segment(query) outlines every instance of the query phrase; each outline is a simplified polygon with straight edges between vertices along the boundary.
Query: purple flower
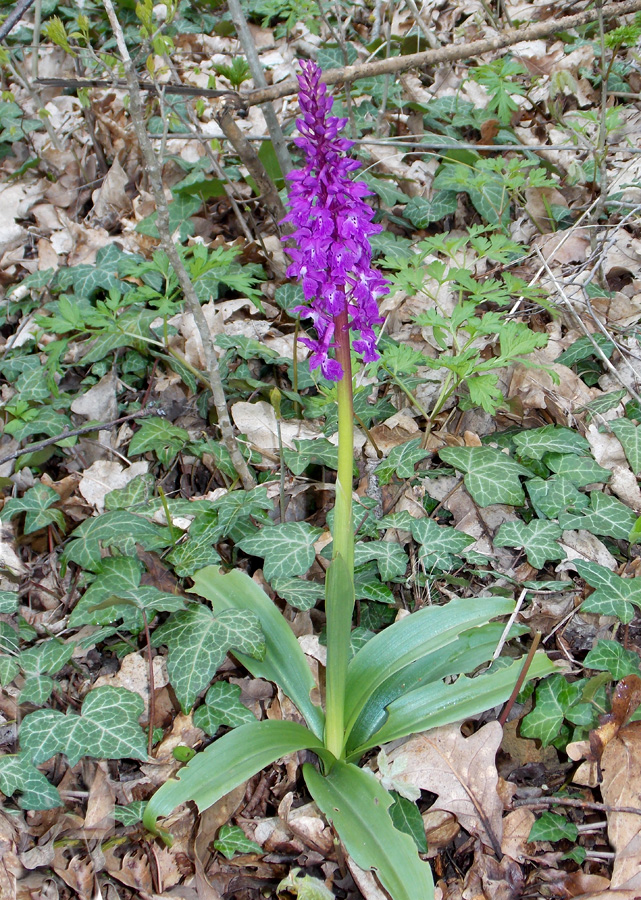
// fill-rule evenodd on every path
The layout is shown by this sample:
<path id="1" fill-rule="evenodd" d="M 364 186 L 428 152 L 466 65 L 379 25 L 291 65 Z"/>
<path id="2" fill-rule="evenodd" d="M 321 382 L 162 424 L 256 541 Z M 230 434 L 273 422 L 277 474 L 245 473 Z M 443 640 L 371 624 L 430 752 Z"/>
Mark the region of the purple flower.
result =
<path id="1" fill-rule="evenodd" d="M 385 294 L 387 282 L 371 265 L 372 252 L 369 237 L 382 229 L 371 221 L 375 211 L 362 199 L 371 193 L 365 184 L 351 179 L 349 174 L 360 166 L 359 162 L 345 155 L 354 142 L 337 136 L 348 120 L 328 116 L 334 100 L 326 94 L 326 85 L 320 83 L 321 70 L 313 61 L 301 61 L 299 104 L 303 115 L 297 122 L 300 135 L 294 142 L 305 154 L 305 167 L 288 175 L 291 185 L 289 193 L 290 211 L 284 220 L 293 224 L 295 231 L 284 240 L 294 240 L 296 247 L 286 251 L 293 258 L 286 275 L 300 280 L 307 305 L 293 310 L 303 317 L 312 319 L 318 338 L 303 337 L 300 341 L 312 350 L 310 368 L 319 368 L 326 379 L 337 381 L 343 377 L 342 366 L 328 354 L 334 345 L 335 317 L 346 310 L 351 330 L 360 332 L 352 347 L 368 363 L 379 358 L 373 326 L 383 321 L 378 311 L 376 298 Z"/>

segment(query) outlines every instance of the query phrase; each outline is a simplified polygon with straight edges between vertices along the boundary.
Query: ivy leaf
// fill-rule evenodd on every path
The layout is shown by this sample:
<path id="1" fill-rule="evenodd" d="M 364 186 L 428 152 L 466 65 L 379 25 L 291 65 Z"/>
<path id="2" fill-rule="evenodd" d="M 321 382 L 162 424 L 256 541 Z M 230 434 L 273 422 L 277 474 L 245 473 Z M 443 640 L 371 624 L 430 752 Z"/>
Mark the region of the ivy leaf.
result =
<path id="1" fill-rule="evenodd" d="M 405 207 L 404 214 L 416 228 L 425 228 L 431 223 L 439 221 L 447 215 L 451 215 L 456 212 L 458 203 L 457 190 L 444 189 L 435 190 L 431 201 L 421 197 L 412 197 Z"/>
<path id="2" fill-rule="evenodd" d="M 144 710 L 142 698 L 137 694 L 122 688 L 103 686 L 90 691 L 85 697 L 80 715 L 72 712 L 64 714 L 56 710 L 38 710 L 24 717 L 20 730 L 20 745 L 35 764 L 45 761 L 60 752 L 65 754 L 73 767 L 83 756 L 108 759 L 129 758 L 143 760 L 147 759 L 147 743 L 145 733 L 137 722 Z"/>
<path id="3" fill-rule="evenodd" d="M 439 525 L 429 518 L 419 519 L 411 522 L 411 531 L 415 540 L 420 546 L 420 552 L 419 556 L 425 568 L 430 570 L 436 568 L 444 571 L 450 569 L 455 563 L 461 552 L 471 544 L 475 542 L 475 538 L 463 532 L 451 527 Z"/>
<path id="4" fill-rule="evenodd" d="M 116 547 L 125 555 L 130 551 L 135 555 L 135 545 L 139 544 L 146 550 L 156 550 L 163 549 L 173 543 L 170 530 L 151 523 L 143 517 L 118 509 L 93 518 L 88 518 L 72 533 L 61 558 L 66 563 L 73 561 L 83 568 L 95 571 L 101 561 L 101 543 L 104 548 Z"/>
<path id="5" fill-rule="evenodd" d="M 420 853 L 427 853 L 428 849 L 423 820 L 416 803 L 392 791 L 394 801 L 388 810 L 393 823 L 396 828 L 412 837 Z"/>
<path id="6" fill-rule="evenodd" d="M 205 703 L 196 710 L 193 715 L 193 721 L 195 726 L 203 729 L 208 735 L 213 736 L 222 724 L 232 728 L 257 720 L 254 714 L 240 702 L 241 689 L 239 685 L 221 681 L 212 685 L 205 698 Z"/>
<path id="7" fill-rule="evenodd" d="M 521 547 L 525 549 L 528 561 L 535 569 L 542 569 L 547 561 L 565 558 L 565 554 L 559 544 L 562 533 L 561 529 L 556 523 L 540 520 L 534 520 L 528 524 L 520 521 L 502 523 L 494 539 L 494 545 L 502 547 Z"/>
<path id="8" fill-rule="evenodd" d="M 380 540 L 365 542 L 358 542 L 355 546 L 354 566 L 358 567 L 371 560 L 375 560 L 380 574 L 383 581 L 391 581 L 398 577 L 403 576 L 407 568 L 408 559 L 406 554 L 398 543 Z"/>
<path id="9" fill-rule="evenodd" d="M 49 398 L 51 392 L 47 382 L 46 374 L 39 360 L 36 359 L 33 366 L 26 367 L 17 380 L 15 386 L 22 400 L 36 403 L 41 402 Z"/>
<path id="10" fill-rule="evenodd" d="M 533 478 L 526 482 L 525 486 L 533 506 L 538 516 L 548 518 L 556 518 L 560 512 L 564 512 L 569 509 L 576 510 L 582 509 L 589 505 L 589 498 L 578 490 L 569 478 L 562 476 L 553 476 L 549 479 Z"/>
<path id="11" fill-rule="evenodd" d="M 12 682 L 19 673 L 20 669 L 17 662 L 13 658 L 5 656 L 0 656 L 0 685 L 6 686 Z"/>
<path id="12" fill-rule="evenodd" d="M 582 608 L 587 612 L 594 612 L 604 615 L 612 615 L 618 618 L 625 624 L 629 623 L 634 617 L 634 610 L 632 604 L 641 606 L 641 584 L 639 579 L 625 579 L 615 574 L 605 567 L 589 561 L 581 560 L 575 560 L 575 566 L 580 576 L 595 590 L 582 604 Z"/>
<path id="13" fill-rule="evenodd" d="M 286 891 L 294 895 L 300 900 L 335 900 L 335 895 L 329 890 L 321 879 L 308 875 L 301 875 L 301 869 L 295 868 L 290 871 L 287 877 L 280 882 L 277 888 L 279 894 Z"/>
<path id="14" fill-rule="evenodd" d="M 381 484 L 388 484 L 395 473 L 399 479 L 408 479 L 414 476 L 416 464 L 431 454 L 421 446 L 422 438 L 417 438 L 392 448 L 387 458 L 379 463 L 375 470 L 378 479 Z"/>
<path id="15" fill-rule="evenodd" d="M 586 530 L 595 535 L 604 536 L 627 541 L 636 521 L 637 517 L 632 510 L 616 498 L 605 494 L 599 491 L 595 491 L 590 493 L 590 508 L 577 515 L 562 513 L 559 517 L 559 524 L 563 530 Z"/>
<path id="16" fill-rule="evenodd" d="M 55 674 L 71 659 L 76 645 L 74 642 L 65 643 L 55 638 L 46 641 L 21 653 L 19 659 L 19 663 L 23 672 L 28 675 L 39 675 L 44 673 Z"/>
<path id="17" fill-rule="evenodd" d="M 155 630 L 152 639 L 153 646 L 164 644 L 169 647 L 168 664 L 169 678 L 184 711 L 188 712 L 192 708 L 198 694 L 210 682 L 229 651 L 238 651 L 261 660 L 265 652 L 265 643 L 257 617 L 244 611 L 230 609 L 222 612 L 216 617 L 205 606 L 197 605 L 173 614 L 168 621 Z"/>
<path id="18" fill-rule="evenodd" d="M 63 531 L 65 527 L 65 520 L 62 511 L 57 509 L 49 509 L 52 505 L 60 500 L 59 495 L 51 488 L 39 482 L 31 488 L 20 498 L 12 498 L 5 503 L 1 513 L 2 519 L 9 519 L 22 512 L 26 513 L 24 528 L 24 534 L 30 534 L 53 523 L 57 524 Z"/>
<path id="19" fill-rule="evenodd" d="M 538 685 L 536 692 L 536 704 L 533 710 L 522 719 L 520 731 L 522 736 L 540 740 L 545 747 L 559 736 L 560 730 L 567 713 L 571 706 L 579 700 L 582 689 L 582 685 L 578 682 L 571 684 L 560 674 L 555 674 L 547 678 Z"/>
<path id="20" fill-rule="evenodd" d="M 620 390 L 606 393 L 598 397 L 586 404 L 580 411 L 584 411 L 588 414 L 586 418 L 589 423 L 595 415 L 602 415 L 618 406 L 626 395 L 628 391 L 624 388 Z"/>
<path id="21" fill-rule="evenodd" d="M 52 693 L 54 687 L 54 683 L 53 679 L 45 675 L 37 675 L 26 679 L 19 696 L 19 704 L 30 703 L 37 706 L 42 706 L 48 701 Z"/>
<path id="22" fill-rule="evenodd" d="M 297 476 L 301 475 L 309 465 L 324 465 L 335 471 L 338 467 L 338 447 L 322 437 L 311 440 L 294 440 L 295 450 L 283 448 L 283 460 L 292 473 Z"/>
<path id="23" fill-rule="evenodd" d="M 238 826 L 224 825 L 220 828 L 217 839 L 214 842 L 214 848 L 224 855 L 227 859 L 231 859 L 235 856 L 241 854 L 263 854 L 264 852 L 260 846 L 252 840 L 248 839 L 242 829 Z"/>
<path id="24" fill-rule="evenodd" d="M 208 524 L 204 527 L 200 527 L 196 519 L 190 527 L 188 538 L 184 542 L 177 545 L 166 558 L 172 564 L 178 577 L 190 577 L 196 571 L 208 565 L 215 565 L 221 563 L 221 557 L 213 545 L 222 538 L 221 528 L 217 523 L 213 525 Z"/>
<path id="25" fill-rule="evenodd" d="M 608 358 L 614 353 L 615 345 L 602 334 L 597 333 L 590 336 L 585 335 L 577 340 L 566 350 L 557 357 L 554 362 L 570 367 L 583 360 L 596 355 L 596 351 L 594 345 L 595 342 Z"/>
<path id="26" fill-rule="evenodd" d="M 599 640 L 594 648 L 588 653 L 583 662 L 583 667 L 600 671 L 607 671 L 611 673 L 614 679 L 619 680 L 631 674 L 639 675 L 640 663 L 638 654 L 621 646 L 618 642 L 611 640 Z"/>
<path id="27" fill-rule="evenodd" d="M 566 478 L 578 487 L 583 487 L 590 484 L 608 482 L 612 474 L 610 470 L 602 467 L 591 457 L 580 457 L 557 453 L 545 455 L 544 464 L 560 477 Z"/>
<path id="28" fill-rule="evenodd" d="M 498 504 L 521 506 L 525 504 L 525 496 L 519 480 L 519 476 L 530 476 L 530 472 L 501 451 L 484 447 L 449 447 L 438 451 L 441 459 L 464 473 L 464 483 L 475 502 L 482 507 Z"/>
<path id="29" fill-rule="evenodd" d="M 297 306 L 303 305 L 305 301 L 303 291 L 301 286 L 293 283 L 287 283 L 277 288 L 274 294 L 274 299 L 280 308 L 288 312 Z"/>
<path id="30" fill-rule="evenodd" d="M 263 528 L 255 535 L 245 538 L 238 542 L 238 546 L 246 553 L 264 558 L 263 575 L 269 583 L 275 578 L 302 575 L 308 571 L 315 559 L 314 542 L 321 533 L 321 529 L 313 527 L 303 522 L 281 524 Z"/>
<path id="31" fill-rule="evenodd" d="M 105 497 L 105 509 L 110 510 L 122 509 L 126 510 L 138 507 L 145 507 L 153 496 L 156 480 L 152 473 L 145 473 L 135 477 L 122 488 L 110 491 Z"/>
<path id="32" fill-rule="evenodd" d="M 4 590 L 0 590 L 0 613 L 5 614 L 9 614 L 15 612 L 18 608 L 19 600 L 17 592 Z"/>
<path id="33" fill-rule="evenodd" d="M 578 836 L 578 829 L 575 823 L 569 821 L 566 817 L 547 811 L 546 810 L 533 825 L 528 838 L 528 842 L 537 841 L 544 841 L 555 842 L 564 839 L 575 841 Z"/>
<path id="34" fill-rule="evenodd" d="M 164 466 L 169 466 L 176 456 L 185 446 L 189 440 L 189 433 L 184 429 L 173 424 L 162 418 L 145 419 L 138 431 L 133 436 L 129 444 L 129 455 L 133 455 L 154 451 L 158 459 Z"/>
<path id="35" fill-rule="evenodd" d="M 8 755 L 0 756 L 0 789 L 7 797 L 17 792 L 21 793 L 18 803 L 21 808 L 31 810 L 41 810 L 50 809 L 63 805 L 58 791 L 32 763 L 25 752 L 15 755 Z"/>
<path id="36" fill-rule="evenodd" d="M 580 455 L 589 452 L 590 446 L 587 440 L 572 429 L 552 425 L 548 425 L 540 428 L 522 431 L 514 436 L 514 442 L 520 456 L 541 460 L 545 453 L 556 453 Z"/>
<path id="37" fill-rule="evenodd" d="M 138 824 L 142 819 L 147 803 L 146 801 L 135 801 L 125 806 L 115 805 L 113 812 L 113 816 L 116 821 L 127 827 Z"/>
<path id="38" fill-rule="evenodd" d="M 298 610 L 305 611 L 313 608 L 324 595 L 324 587 L 315 582 L 293 577 L 283 577 L 270 580 L 270 585 L 277 595 L 288 602 L 292 606 Z"/>
<path id="39" fill-rule="evenodd" d="M 641 472 L 641 431 L 639 426 L 635 426 L 632 422 L 627 419 L 618 419 L 610 422 L 609 425 L 623 447 L 627 459 L 634 474 L 637 475 Z"/>

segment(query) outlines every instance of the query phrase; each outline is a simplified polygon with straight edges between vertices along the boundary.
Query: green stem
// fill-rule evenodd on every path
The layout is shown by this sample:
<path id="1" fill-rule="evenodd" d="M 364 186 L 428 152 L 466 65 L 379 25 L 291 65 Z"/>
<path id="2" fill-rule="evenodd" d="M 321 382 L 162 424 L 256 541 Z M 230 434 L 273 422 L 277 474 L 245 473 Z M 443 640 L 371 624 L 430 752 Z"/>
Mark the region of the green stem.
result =
<path id="1" fill-rule="evenodd" d="M 345 689 L 354 601 L 354 538 L 352 504 L 353 458 L 353 443 L 354 429 L 350 337 L 347 313 L 346 309 L 334 318 L 336 349 L 336 358 L 343 368 L 343 379 L 337 383 L 338 415 L 338 466 L 333 536 L 333 560 L 327 575 L 326 594 L 327 669 L 326 674 L 326 722 L 325 743 L 328 750 L 337 758 L 344 757 L 344 715 Z"/>

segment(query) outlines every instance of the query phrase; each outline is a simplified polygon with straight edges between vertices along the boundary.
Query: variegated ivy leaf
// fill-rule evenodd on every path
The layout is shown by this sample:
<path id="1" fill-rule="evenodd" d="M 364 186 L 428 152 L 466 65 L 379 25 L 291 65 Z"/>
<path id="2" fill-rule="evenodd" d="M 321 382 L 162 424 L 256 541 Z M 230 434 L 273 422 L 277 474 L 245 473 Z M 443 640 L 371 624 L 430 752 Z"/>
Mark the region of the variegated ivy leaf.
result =
<path id="1" fill-rule="evenodd" d="M 635 476 L 641 472 L 641 428 L 635 425 L 627 419 L 620 418 L 609 422 L 610 427 L 622 445 L 627 459 Z"/>
<path id="2" fill-rule="evenodd" d="M 559 524 L 563 530 L 586 530 L 595 535 L 611 537 L 615 539 L 627 540 L 638 518 L 632 510 L 615 497 L 607 495 L 599 491 L 595 491 L 590 493 L 590 508 L 583 510 L 581 514 L 576 515 L 565 513 L 559 514 Z"/>
<path id="3" fill-rule="evenodd" d="M 641 579 L 631 578 L 625 579 L 615 574 L 605 567 L 590 561 L 576 560 L 574 564 L 579 574 L 595 591 L 583 601 L 582 606 L 583 611 L 615 616 L 626 625 L 634 618 L 634 605 L 641 608 Z"/>
<path id="4" fill-rule="evenodd" d="M 297 476 L 301 475 L 309 465 L 323 465 L 335 471 L 338 467 L 338 447 L 322 437 L 311 440 L 298 440 L 294 441 L 295 450 L 283 449 L 283 460 L 292 473 Z"/>
<path id="5" fill-rule="evenodd" d="M 196 710 L 193 715 L 193 721 L 195 726 L 204 730 L 208 735 L 213 736 L 222 724 L 233 728 L 256 720 L 254 714 L 240 702 L 241 686 L 224 682 L 216 682 L 209 690 L 205 698 L 205 703 Z"/>
<path id="6" fill-rule="evenodd" d="M 17 592 L 12 591 L 0 590 L 0 613 L 7 614 L 14 612 L 18 609 L 19 599 Z"/>
<path id="7" fill-rule="evenodd" d="M 484 447 L 448 447 L 438 451 L 441 459 L 464 473 L 464 483 L 473 499 L 479 506 L 484 507 L 495 504 L 506 504 L 516 506 L 524 506 L 525 496 L 518 476 L 531 476 L 529 470 L 517 463 L 500 450 Z"/>
<path id="8" fill-rule="evenodd" d="M 243 551 L 251 555 L 262 557 L 264 561 L 263 569 L 266 580 L 270 582 L 275 578 L 302 575 L 308 571 L 314 561 L 315 555 L 314 542 L 321 533 L 321 529 L 315 528 L 304 522 L 296 522 L 263 527 L 257 534 L 242 539 L 238 544 Z"/>
<path id="9" fill-rule="evenodd" d="M 30 534 L 55 522 L 63 531 L 65 527 L 65 519 L 61 510 L 49 508 L 60 499 L 59 495 L 51 488 L 41 483 L 37 483 L 24 494 L 22 498 L 12 498 L 6 502 L 0 515 L 2 519 L 7 520 L 22 512 L 26 512 L 24 528 L 24 534 Z"/>
<path id="10" fill-rule="evenodd" d="M 58 753 L 65 753 L 72 767 L 84 756 L 108 759 L 129 758 L 143 760 L 147 758 L 147 743 L 145 733 L 137 722 L 144 710 L 142 698 L 137 694 L 122 688 L 103 686 L 89 692 L 83 702 L 80 715 L 74 712 L 63 713 L 56 710 L 39 710 L 28 715 L 23 719 L 19 734 L 21 747 L 35 765 Z"/>
<path id="11" fill-rule="evenodd" d="M 358 567 L 370 561 L 375 559 L 381 578 L 385 581 L 391 581 L 405 574 L 408 562 L 408 557 L 398 543 L 379 540 L 366 542 L 357 542 L 355 548 L 354 565 Z"/>
<path id="12" fill-rule="evenodd" d="M 20 670 L 18 664 L 12 657 L 4 656 L 0 656 L 0 685 L 5 686 L 11 683 L 18 674 Z"/>
<path id="13" fill-rule="evenodd" d="M 420 546 L 419 557 L 426 570 L 436 569 L 449 570 L 456 563 L 456 559 L 465 548 L 475 542 L 475 538 L 452 527 L 439 525 L 431 519 L 425 518 L 418 520 L 413 520 L 411 524 L 411 531 L 415 540 Z"/>
<path id="14" fill-rule="evenodd" d="M 565 553 L 559 543 L 562 533 L 561 529 L 556 523 L 540 520 L 534 520 L 528 524 L 520 521 L 506 522 L 501 525 L 494 539 L 494 545 L 502 547 L 521 547 L 525 549 L 528 561 L 535 569 L 542 569 L 547 561 L 565 558 Z"/>
<path id="15" fill-rule="evenodd" d="M 15 386 L 20 396 L 20 400 L 26 401 L 30 401 L 35 403 L 43 401 L 49 398 L 51 392 L 47 380 L 46 373 L 41 364 L 39 358 L 33 359 L 34 365 L 25 368 L 17 380 Z"/>
<path id="16" fill-rule="evenodd" d="M 524 430 L 514 436 L 514 443 L 520 456 L 541 460 L 546 453 L 555 453 L 580 455 L 589 452 L 590 448 L 588 441 L 572 429 L 553 425 L 548 425 L 540 428 Z"/>
<path id="17" fill-rule="evenodd" d="M 95 571 L 101 562 L 101 544 L 103 548 L 116 547 L 125 555 L 131 550 L 131 555 L 135 555 L 135 545 L 139 544 L 146 550 L 156 550 L 163 549 L 174 542 L 169 528 L 157 526 L 140 516 L 119 509 L 108 512 L 96 517 L 87 519 L 72 533 L 61 558 L 64 563 L 72 561 L 85 569 Z"/>
<path id="18" fill-rule="evenodd" d="M 294 608 L 304 611 L 313 608 L 324 595 L 324 586 L 315 582 L 293 577 L 273 578 L 270 585 L 277 595 L 288 602 Z"/>
<path id="19" fill-rule="evenodd" d="M 168 466 L 189 441 L 189 433 L 184 429 L 161 418 L 146 419 L 138 430 L 133 436 L 129 444 L 129 456 L 154 451 L 158 459 L 163 465 Z"/>
<path id="20" fill-rule="evenodd" d="M 421 446 L 422 438 L 416 438 L 393 448 L 386 459 L 381 461 L 376 468 L 375 472 L 381 484 L 388 484 L 393 474 L 402 480 L 414 477 L 416 465 L 422 460 L 431 454 Z"/>
<path id="21" fill-rule="evenodd" d="M 571 455 L 554 453 L 546 455 L 544 459 L 545 465 L 558 476 L 566 478 L 578 487 L 582 487 L 591 484 L 608 482 L 612 474 L 610 470 L 600 466 L 592 457 L 579 457 Z"/>
<path id="22" fill-rule="evenodd" d="M 105 497 L 105 509 L 110 510 L 122 509 L 127 510 L 144 509 L 153 496 L 156 482 L 155 477 L 149 472 L 135 477 L 122 488 L 110 491 Z"/>
<path id="23" fill-rule="evenodd" d="M 17 792 L 22 793 L 17 802 L 22 809 L 37 810 L 51 809 L 63 805 L 57 789 L 36 769 L 26 753 L 22 753 L 15 755 L 8 755 L 0 756 L 0 791 L 8 797 Z"/>
<path id="24" fill-rule="evenodd" d="M 628 393 L 625 388 L 618 391 L 609 392 L 602 395 L 589 402 L 578 411 L 585 411 L 587 414 L 586 418 L 588 423 L 591 421 L 594 415 L 601 415 L 617 407 Z"/>
<path id="25" fill-rule="evenodd" d="M 261 660 L 265 652 L 264 638 L 257 617 L 244 611 L 229 609 L 216 616 L 203 605 L 193 605 L 187 609 L 173 614 L 168 621 L 154 631 L 152 642 L 156 647 L 163 643 L 170 649 L 167 662 L 169 678 L 184 711 L 188 712 L 192 707 L 199 693 L 209 684 L 228 652 L 236 650 Z"/>
<path id="26" fill-rule="evenodd" d="M 580 492 L 569 478 L 562 476 L 552 476 L 546 480 L 539 478 L 534 478 L 527 481 L 525 486 L 533 506 L 539 516 L 547 518 L 556 518 L 560 512 L 564 512 L 569 509 L 580 510 L 590 505 L 588 496 Z"/>
<path id="27" fill-rule="evenodd" d="M 209 524 L 204 527 L 200 527 L 197 518 L 190 527 L 187 538 L 168 554 L 167 558 L 174 568 L 177 576 L 182 577 L 189 577 L 201 568 L 220 563 L 221 558 L 214 546 L 222 537 L 221 528 L 217 523 Z"/>
<path id="28" fill-rule="evenodd" d="M 22 670 L 26 675 L 55 674 L 66 664 L 72 656 L 76 645 L 74 642 L 65 643 L 57 638 L 53 638 L 22 652 L 19 658 L 19 663 Z"/>
<path id="29" fill-rule="evenodd" d="M 411 197 L 405 209 L 405 215 L 416 228 L 426 228 L 430 223 L 439 221 L 447 215 L 451 215 L 457 211 L 457 191 L 445 189 L 435 191 L 431 201 L 421 197 Z"/>
<path id="30" fill-rule="evenodd" d="M 19 647 L 19 633 L 7 622 L 0 621 L 0 653 L 17 654 Z"/>
<path id="31" fill-rule="evenodd" d="M 551 675 L 540 683 L 536 691 L 536 701 L 534 709 L 524 717 L 521 723 L 520 731 L 522 736 L 540 740 L 543 746 L 547 746 L 559 737 L 564 720 L 568 711 L 580 698 L 582 692 L 583 682 L 570 683 L 561 675 Z"/>
<path id="32" fill-rule="evenodd" d="M 36 675 L 27 678 L 25 681 L 19 696 L 19 700 L 20 704 L 30 703 L 36 706 L 41 706 L 45 704 L 51 696 L 54 686 L 53 679 L 45 675 Z"/>
<path id="33" fill-rule="evenodd" d="M 260 846 L 252 840 L 248 839 L 242 829 L 237 826 L 224 825 L 220 828 L 217 839 L 214 842 L 214 848 L 224 855 L 227 859 L 231 859 L 235 856 L 241 854 L 263 854 L 264 852 Z"/>
<path id="34" fill-rule="evenodd" d="M 139 560 L 126 556 L 102 559 L 95 579 L 76 606 L 69 620 L 70 627 L 76 627 L 87 624 L 94 625 L 109 625 L 121 618 L 128 630 L 135 632 L 140 631 L 144 625 L 144 621 L 141 610 L 156 612 L 172 612 L 184 608 L 185 602 L 180 596 L 161 591 L 150 585 L 140 585 L 143 568 Z"/>
<path id="35" fill-rule="evenodd" d="M 147 805 L 147 801 L 135 801 L 125 806 L 115 805 L 113 812 L 113 816 L 116 821 L 127 827 L 138 824 L 141 820 Z"/>
<path id="36" fill-rule="evenodd" d="M 277 888 L 278 893 L 286 891 L 295 895 L 300 900 L 336 900 L 333 892 L 328 889 L 323 881 L 310 875 L 301 876 L 301 869 L 295 868 L 290 871 L 288 876 L 280 882 Z"/>
<path id="37" fill-rule="evenodd" d="M 594 648 L 588 653 L 583 662 L 585 668 L 601 671 L 607 671 L 611 673 L 614 679 L 619 680 L 630 674 L 639 675 L 640 663 L 638 654 L 625 648 L 614 640 L 599 640 Z"/>

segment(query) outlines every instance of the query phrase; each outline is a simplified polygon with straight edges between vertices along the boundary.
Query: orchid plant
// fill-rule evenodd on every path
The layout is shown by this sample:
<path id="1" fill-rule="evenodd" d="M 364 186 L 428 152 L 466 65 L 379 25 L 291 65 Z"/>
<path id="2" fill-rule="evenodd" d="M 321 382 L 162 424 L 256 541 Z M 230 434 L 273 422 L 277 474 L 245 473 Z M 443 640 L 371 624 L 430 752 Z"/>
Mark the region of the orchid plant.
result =
<path id="1" fill-rule="evenodd" d="M 360 868 L 373 871 L 393 900 L 429 900 L 434 894 L 430 866 L 420 859 L 413 837 L 396 829 L 388 811 L 393 798 L 371 771 L 357 765 L 366 752 L 386 742 L 473 716 L 507 700 L 524 668 L 521 659 L 466 678 L 492 660 L 504 626 L 490 620 L 513 612 L 513 602 L 505 598 L 457 599 L 440 606 L 427 606 L 395 622 L 352 654 L 351 633 L 354 604 L 354 527 L 352 509 L 353 439 L 352 352 L 366 363 L 378 359 L 374 327 L 381 322 L 376 301 L 386 290 L 386 281 L 371 265 L 370 235 L 377 233 L 366 185 L 349 177 L 360 164 L 346 154 L 353 144 L 339 135 L 347 121 L 329 115 L 333 102 L 321 80 L 321 70 L 312 62 L 302 62 L 299 79 L 301 116 L 296 143 L 306 157 L 304 167 L 290 174 L 290 211 L 286 218 L 294 227 L 289 276 L 300 280 L 307 305 L 296 311 L 311 321 L 316 336 L 300 338 L 311 350 L 310 364 L 337 385 L 339 451 L 331 562 L 325 584 L 327 651 L 324 705 L 313 702 L 318 692 L 311 669 L 288 623 L 261 587 L 244 572 L 208 567 L 195 574 L 192 592 L 210 601 L 216 615 L 239 609 L 258 618 L 265 642 L 261 659 L 238 652 L 234 654 L 252 675 L 276 682 L 295 705 L 306 725 L 291 721 L 265 720 L 239 726 L 213 742 L 160 788 L 149 802 L 143 820 L 150 832 L 169 838 L 156 821 L 187 800 L 194 800 L 201 811 L 281 757 L 307 749 L 315 754 L 319 764 L 305 763 L 302 769 L 307 788 L 323 814 L 333 824 L 349 855 Z M 535 654 L 526 677 L 540 677 L 553 669 L 545 654 Z"/>

